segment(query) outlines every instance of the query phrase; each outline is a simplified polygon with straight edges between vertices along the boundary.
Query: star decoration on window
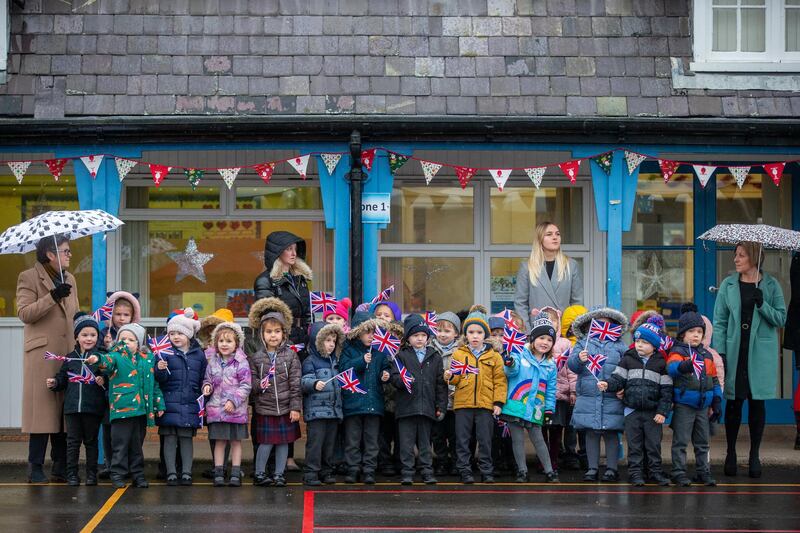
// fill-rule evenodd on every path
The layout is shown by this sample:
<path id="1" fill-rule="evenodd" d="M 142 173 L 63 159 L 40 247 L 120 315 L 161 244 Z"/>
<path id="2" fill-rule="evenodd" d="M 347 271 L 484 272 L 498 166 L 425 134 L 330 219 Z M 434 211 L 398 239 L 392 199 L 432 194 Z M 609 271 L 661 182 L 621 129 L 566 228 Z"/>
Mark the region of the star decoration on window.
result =
<path id="1" fill-rule="evenodd" d="M 194 239 L 190 238 L 187 244 L 184 252 L 167 252 L 168 257 L 177 263 L 178 267 L 178 272 L 176 276 L 176 282 L 179 282 L 188 276 L 192 276 L 204 283 L 207 281 L 203 266 L 213 258 L 215 254 L 199 252 L 197 245 Z"/>

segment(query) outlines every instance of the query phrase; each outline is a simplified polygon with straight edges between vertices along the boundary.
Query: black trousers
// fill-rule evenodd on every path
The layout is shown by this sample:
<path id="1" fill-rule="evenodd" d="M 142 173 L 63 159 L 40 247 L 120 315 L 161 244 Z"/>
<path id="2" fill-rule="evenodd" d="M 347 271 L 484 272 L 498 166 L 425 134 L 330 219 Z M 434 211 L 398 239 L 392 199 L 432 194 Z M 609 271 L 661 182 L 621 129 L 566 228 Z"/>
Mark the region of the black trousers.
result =
<path id="1" fill-rule="evenodd" d="M 112 455 L 111 436 L 111 427 L 110 423 L 102 423 L 102 442 L 104 457 L 104 465 L 106 469 L 110 469 L 111 459 Z"/>
<path id="2" fill-rule="evenodd" d="M 433 474 L 431 444 L 431 428 L 434 420 L 424 416 L 401 417 L 397 420 L 398 428 L 398 444 L 403 477 L 413 476 L 416 470 L 415 463 L 415 446 L 418 450 L 421 473 L 425 476 Z"/>
<path id="3" fill-rule="evenodd" d="M 471 473 L 470 451 L 472 435 L 476 436 L 478 448 L 477 452 L 479 468 L 483 476 L 493 476 L 492 451 L 492 442 L 494 419 L 490 410 L 476 408 L 455 409 L 455 423 L 457 454 L 457 468 L 462 475 Z"/>
<path id="4" fill-rule="evenodd" d="M 111 474 L 122 479 L 128 472 L 134 480 L 144 476 L 143 438 L 146 432 L 147 422 L 146 415 L 135 417 L 113 420 L 111 424 L 112 455 L 111 468 Z"/>
<path id="5" fill-rule="evenodd" d="M 66 443 L 66 433 L 62 432 L 53 434 L 43 433 L 32 433 L 29 437 L 29 451 L 28 462 L 32 464 L 44 465 L 48 441 L 51 445 L 50 456 L 53 463 L 53 474 L 61 476 L 65 475 L 67 450 Z"/>
<path id="6" fill-rule="evenodd" d="M 358 472 L 360 468 L 364 474 L 374 474 L 377 462 L 379 430 L 381 419 L 381 415 L 352 415 L 344 418 L 345 434 L 345 459 L 349 472 Z"/>
<path id="7" fill-rule="evenodd" d="M 433 450 L 436 458 L 435 463 L 449 469 L 456 462 L 456 445 L 455 422 L 455 415 L 454 411 L 447 411 L 443 420 L 434 422 L 432 429 L 432 434 Z"/>
<path id="8" fill-rule="evenodd" d="M 84 413 L 65 415 L 66 422 L 67 470 L 67 476 L 77 476 L 81 444 L 85 445 L 86 455 L 86 470 L 87 476 L 97 474 L 98 451 L 98 437 L 102 416 Z"/>
<path id="9" fill-rule="evenodd" d="M 381 420 L 379 436 L 379 441 L 378 464 L 383 468 L 393 466 L 398 466 L 400 462 L 398 450 L 397 421 L 393 412 L 385 412 Z"/>
<path id="10" fill-rule="evenodd" d="M 334 471 L 334 463 L 333 459 L 335 446 L 337 438 L 337 430 L 339 422 L 337 419 L 318 419 L 307 422 L 307 437 L 304 470 L 306 477 L 311 478 L 317 477 L 321 474 L 324 477 Z"/>
<path id="11" fill-rule="evenodd" d="M 625 417 L 624 425 L 628 448 L 628 470 L 629 476 L 639 475 L 643 477 L 643 464 L 646 457 L 649 476 L 657 474 L 663 474 L 661 452 L 662 426 L 654 421 L 655 411 L 636 410 Z"/>

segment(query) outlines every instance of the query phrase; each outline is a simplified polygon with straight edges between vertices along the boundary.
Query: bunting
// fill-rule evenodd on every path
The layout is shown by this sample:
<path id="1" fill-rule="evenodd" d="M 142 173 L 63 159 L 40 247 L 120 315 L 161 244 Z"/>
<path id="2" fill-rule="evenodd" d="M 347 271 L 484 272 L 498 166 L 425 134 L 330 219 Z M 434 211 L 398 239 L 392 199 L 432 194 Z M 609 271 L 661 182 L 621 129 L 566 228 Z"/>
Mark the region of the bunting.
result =
<path id="1" fill-rule="evenodd" d="M 624 156 L 627 166 L 629 175 L 631 175 L 647 157 L 647 156 L 633 152 L 625 151 Z"/>
<path id="2" fill-rule="evenodd" d="M 462 190 L 466 188 L 472 178 L 476 173 L 478 169 L 467 167 L 455 167 L 455 171 L 460 185 Z"/>
<path id="3" fill-rule="evenodd" d="M 241 169 L 240 167 L 231 168 L 219 169 L 219 172 L 223 179 L 223 180 L 230 191 Z"/>
<path id="4" fill-rule="evenodd" d="M 88 156 L 84 156 L 80 158 L 83 163 L 86 167 L 90 175 L 93 179 L 96 178 L 97 172 L 103 159 L 104 155 L 90 155 Z"/>
<path id="5" fill-rule="evenodd" d="M 192 190 L 196 190 L 197 185 L 199 184 L 204 175 L 204 171 L 200 169 L 186 169 L 184 172 L 192 188 Z"/>
<path id="6" fill-rule="evenodd" d="M 389 165 L 391 174 L 394 174 L 410 159 L 406 156 L 392 152 L 388 152 Z"/>
<path id="7" fill-rule="evenodd" d="M 705 187 L 710 178 L 713 174 L 717 167 L 716 166 L 700 165 L 693 165 L 694 171 L 703 188 Z"/>
<path id="8" fill-rule="evenodd" d="M 592 159 L 604 172 L 607 176 L 611 176 L 610 175 L 612 164 L 612 160 L 613 152 L 608 152 L 594 157 Z"/>
<path id="9" fill-rule="evenodd" d="M 375 159 L 376 149 L 372 148 L 367 150 L 362 151 L 361 156 L 361 162 L 363 166 L 368 170 L 366 171 L 371 171 L 374 160 Z"/>
<path id="10" fill-rule="evenodd" d="M 440 164 L 428 161 L 420 161 L 421 166 L 426 180 L 426 185 L 429 185 L 431 181 L 441 168 L 443 166 Z"/>
<path id="11" fill-rule="evenodd" d="M 329 175 L 333 175 L 334 172 L 342 156 L 341 154 L 333 153 L 324 153 L 320 155 L 320 156 Z"/>
<path id="12" fill-rule="evenodd" d="M 489 171 L 499 190 L 499 191 L 503 191 L 505 185 L 513 169 L 491 169 Z"/>
<path id="13" fill-rule="evenodd" d="M 762 165 L 764 171 L 768 174 L 775 184 L 776 186 L 780 186 L 780 183 L 785 166 L 785 162 L 779 162 L 777 163 L 771 163 Z"/>
<path id="14" fill-rule="evenodd" d="M 171 167 L 163 165 L 150 164 L 149 167 L 156 187 L 159 187 L 161 183 L 165 178 L 171 169 Z"/>
<path id="15" fill-rule="evenodd" d="M 529 168 L 525 168 L 525 172 L 531 180 L 535 186 L 537 190 L 539 189 L 544 175 L 547 167 L 531 167 Z"/>
<path id="16" fill-rule="evenodd" d="M 675 173 L 679 166 L 679 162 L 670 160 L 666 160 L 658 159 L 659 165 L 665 183 L 668 183 L 673 174 Z"/>
<path id="17" fill-rule="evenodd" d="M 302 155 L 295 158 L 288 160 L 288 163 L 297 171 L 301 178 L 305 180 L 307 177 L 306 173 L 309 157 L 309 155 Z"/>
<path id="18" fill-rule="evenodd" d="M 561 170 L 570 181 L 571 183 L 575 183 L 577 178 L 581 161 L 580 159 L 576 160 L 563 162 L 558 165 Z"/>
<path id="19" fill-rule="evenodd" d="M 132 168 L 137 165 L 137 161 L 121 158 L 115 158 L 116 167 L 118 172 L 120 182 L 123 181 Z"/>
<path id="20" fill-rule="evenodd" d="M 55 179 L 57 181 L 58 181 L 64 168 L 69 159 L 50 159 L 45 161 L 46 166 Z"/>
<path id="21" fill-rule="evenodd" d="M 751 166 L 728 166 L 729 170 L 734 177 L 736 182 L 739 189 L 741 189 L 749 173 Z"/>
<path id="22" fill-rule="evenodd" d="M 265 184 L 269 184 L 271 178 L 274 171 L 275 164 L 270 162 L 268 163 L 258 164 L 253 167 L 259 176 L 264 182 Z"/>
<path id="23" fill-rule="evenodd" d="M 23 180 L 24 175 L 31 164 L 31 161 L 9 161 L 8 165 L 16 178 L 19 184 L 21 184 Z"/>

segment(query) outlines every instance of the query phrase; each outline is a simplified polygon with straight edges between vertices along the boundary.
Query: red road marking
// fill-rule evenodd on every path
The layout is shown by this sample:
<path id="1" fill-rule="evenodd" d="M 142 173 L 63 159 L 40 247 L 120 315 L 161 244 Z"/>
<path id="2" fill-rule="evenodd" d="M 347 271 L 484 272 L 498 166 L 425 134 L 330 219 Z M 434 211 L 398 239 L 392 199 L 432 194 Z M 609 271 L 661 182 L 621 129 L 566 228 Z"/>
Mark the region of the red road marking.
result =
<path id="1" fill-rule="evenodd" d="M 313 533 L 314 529 L 314 491 L 306 491 L 304 494 L 304 505 L 302 529 L 302 533 Z"/>
<path id="2" fill-rule="evenodd" d="M 380 489 L 352 489 L 348 490 L 338 489 L 313 491 L 320 494 L 345 494 L 349 493 L 370 494 L 412 494 L 447 495 L 456 494 L 460 495 L 471 494 L 504 494 L 508 495 L 519 494 L 610 494 L 633 495 L 641 494 L 654 495 L 800 495 L 800 491 L 739 491 L 733 490 L 727 491 L 713 490 L 682 491 L 668 490 L 621 490 L 617 491 L 600 489 L 592 490 L 577 490 L 573 489 L 557 490 L 462 490 L 438 490 L 433 488 L 429 490 L 409 489 L 390 490 Z"/>
<path id="3" fill-rule="evenodd" d="M 669 533 L 673 532 L 684 533 L 706 533 L 710 532 L 729 533 L 744 533 L 750 531 L 757 531 L 761 533 L 798 533 L 800 530 L 768 529 L 749 530 L 745 529 L 724 529 L 712 528 L 708 529 L 690 528 L 603 528 L 593 527 L 589 528 L 571 527 L 552 527 L 548 528 L 524 527 L 432 527 L 406 526 L 369 526 L 360 525 L 356 526 L 316 526 L 315 529 L 328 531 L 343 530 L 395 531 L 516 531 L 537 532 L 564 531 L 587 532 L 591 531 L 608 532 L 626 532 L 638 531 L 652 533 Z"/>

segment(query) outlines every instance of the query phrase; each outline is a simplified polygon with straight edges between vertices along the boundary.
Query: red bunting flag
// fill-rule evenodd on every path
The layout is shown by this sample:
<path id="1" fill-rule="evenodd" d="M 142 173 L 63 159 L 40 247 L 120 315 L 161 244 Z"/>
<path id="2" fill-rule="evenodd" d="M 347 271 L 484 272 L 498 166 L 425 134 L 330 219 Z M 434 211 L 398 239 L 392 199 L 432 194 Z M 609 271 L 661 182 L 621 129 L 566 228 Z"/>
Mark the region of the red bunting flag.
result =
<path id="1" fill-rule="evenodd" d="M 69 159 L 51 159 L 45 161 L 46 166 L 47 164 L 48 169 L 55 179 L 57 181 L 58 181 L 65 166 Z"/>
<path id="2" fill-rule="evenodd" d="M 780 186 L 780 183 L 785 166 L 786 163 L 782 162 L 774 163 L 766 164 L 762 165 L 764 170 L 772 179 L 776 186 Z"/>
<path id="3" fill-rule="evenodd" d="M 372 149 L 362 151 L 361 156 L 361 162 L 364 167 L 366 167 L 367 171 L 371 171 L 374 160 L 375 159 L 376 149 L 372 147 Z"/>
<path id="4" fill-rule="evenodd" d="M 161 183 L 165 178 L 171 169 L 169 166 L 161 165 L 150 164 L 149 167 L 156 187 L 159 187 Z"/>
<path id="5" fill-rule="evenodd" d="M 465 189 L 474 175 L 475 175 L 478 169 L 467 167 L 455 167 L 455 171 L 462 189 Z"/>
<path id="6" fill-rule="evenodd" d="M 659 164 L 662 174 L 665 183 L 667 183 L 675 172 L 679 166 L 679 162 L 670 160 L 665 160 L 659 159 Z"/>
<path id="7" fill-rule="evenodd" d="M 581 161 L 580 159 L 576 160 L 568 161 L 557 164 L 565 175 L 569 179 L 571 183 L 575 183 L 577 178 Z"/>
<path id="8" fill-rule="evenodd" d="M 275 167 L 274 163 L 269 162 L 255 165 L 254 168 L 257 173 L 261 179 L 266 183 L 264 184 L 269 184 L 271 178 Z"/>

